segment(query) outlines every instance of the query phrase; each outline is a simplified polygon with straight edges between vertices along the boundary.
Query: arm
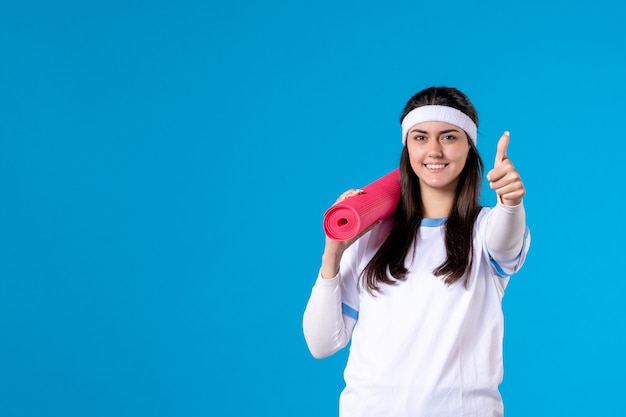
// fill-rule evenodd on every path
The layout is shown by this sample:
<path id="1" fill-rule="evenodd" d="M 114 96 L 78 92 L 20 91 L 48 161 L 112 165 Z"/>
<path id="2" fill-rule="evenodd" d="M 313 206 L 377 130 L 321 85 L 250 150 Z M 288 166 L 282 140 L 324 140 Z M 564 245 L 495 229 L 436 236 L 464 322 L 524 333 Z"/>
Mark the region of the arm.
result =
<path id="1" fill-rule="evenodd" d="M 342 313 L 341 299 L 341 288 L 340 283 L 341 277 L 338 275 L 330 279 L 324 279 L 320 274 L 313 288 L 303 318 L 303 327 L 305 339 L 312 355 L 318 359 L 330 356 L 346 346 L 351 336 L 356 321 Z"/>
<path id="2" fill-rule="evenodd" d="M 515 168 L 506 153 L 510 138 L 509 133 L 505 131 L 498 143 L 494 167 L 487 175 L 491 187 L 496 193 L 498 197 L 498 202 L 489 215 L 486 232 L 486 243 L 489 253 L 496 262 L 507 262 L 515 260 L 522 250 L 526 231 L 526 218 L 522 199 L 526 192 L 519 173 Z"/>
<path id="3" fill-rule="evenodd" d="M 526 230 L 526 222 L 524 206 L 522 202 L 515 206 L 506 206 L 499 203 L 490 211 L 486 229 L 486 243 L 489 253 L 496 262 L 506 262 L 511 261 L 518 257 L 523 247 Z"/>
<path id="4" fill-rule="evenodd" d="M 319 275 L 314 286 L 303 317 L 303 327 L 305 339 L 310 351 L 314 357 L 320 359 L 331 355 L 345 347 L 350 339 L 356 320 L 342 313 L 342 299 L 340 266 L 344 253 L 360 236 L 349 241 L 336 241 L 327 237 Z"/>
<path id="5" fill-rule="evenodd" d="M 331 355 L 345 347 L 350 339 L 357 319 L 343 313 L 342 280 L 340 269 L 343 260 L 344 274 L 352 270 L 352 263 L 354 256 L 344 257 L 344 253 L 355 242 L 381 222 L 379 221 L 369 227 L 353 239 L 342 241 L 333 240 L 327 237 L 319 275 L 312 291 L 304 313 L 303 322 L 304 336 L 310 351 L 315 358 L 323 358 Z M 363 191 L 352 189 L 342 194 L 336 203 Z"/>

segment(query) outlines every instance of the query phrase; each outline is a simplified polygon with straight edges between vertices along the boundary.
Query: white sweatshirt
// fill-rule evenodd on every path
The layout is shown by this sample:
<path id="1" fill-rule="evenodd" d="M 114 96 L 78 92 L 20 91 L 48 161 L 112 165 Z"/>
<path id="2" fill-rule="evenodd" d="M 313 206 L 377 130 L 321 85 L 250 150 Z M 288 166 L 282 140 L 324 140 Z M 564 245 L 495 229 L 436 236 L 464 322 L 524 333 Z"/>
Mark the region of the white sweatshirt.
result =
<path id="1" fill-rule="evenodd" d="M 387 220 L 353 244 L 344 254 L 338 275 L 331 279 L 317 278 L 303 317 L 304 335 L 312 355 L 321 358 L 331 355 L 352 342 L 345 372 L 346 387 L 340 397 L 340 413 L 341 417 L 372 416 L 501 416 L 503 407 L 498 388 L 502 378 L 502 354 L 503 320 L 501 302 L 510 275 L 517 271 L 524 262 L 530 241 L 523 204 L 511 208 L 499 204 L 493 208 L 483 208 L 477 219 L 474 235 L 473 266 L 468 288 L 463 287 L 463 279 L 449 286 L 431 272 L 445 260 L 446 254 L 444 241 L 445 219 L 423 219 L 415 250 L 407 256 L 408 275 L 406 280 L 384 287 L 383 292 L 374 296 L 358 288 L 359 275 L 387 235 L 393 220 Z"/>

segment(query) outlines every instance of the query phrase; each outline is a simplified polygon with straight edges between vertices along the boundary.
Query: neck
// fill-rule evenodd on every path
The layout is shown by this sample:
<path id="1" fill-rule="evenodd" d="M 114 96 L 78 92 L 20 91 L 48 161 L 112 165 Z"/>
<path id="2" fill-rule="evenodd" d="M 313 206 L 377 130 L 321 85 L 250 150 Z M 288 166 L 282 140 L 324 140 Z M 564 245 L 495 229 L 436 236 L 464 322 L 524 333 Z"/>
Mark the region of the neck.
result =
<path id="1" fill-rule="evenodd" d="M 423 187 L 421 191 L 422 206 L 423 206 L 425 218 L 441 218 L 449 216 L 453 206 L 455 198 L 455 194 L 454 190 L 442 190 L 425 187 Z"/>

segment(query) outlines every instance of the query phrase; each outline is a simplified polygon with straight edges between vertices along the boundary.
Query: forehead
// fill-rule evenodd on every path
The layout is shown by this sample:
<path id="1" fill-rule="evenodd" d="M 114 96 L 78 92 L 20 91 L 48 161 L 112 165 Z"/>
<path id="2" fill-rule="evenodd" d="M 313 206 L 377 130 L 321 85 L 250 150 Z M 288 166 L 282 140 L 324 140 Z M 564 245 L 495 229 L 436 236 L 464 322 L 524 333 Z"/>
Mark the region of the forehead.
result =
<path id="1" fill-rule="evenodd" d="M 437 121 L 429 121 L 425 122 L 422 122 L 415 125 L 409 129 L 409 132 L 414 131 L 418 131 L 430 133 L 438 133 L 444 131 L 455 131 L 462 132 L 461 128 L 455 125 L 449 123 Z"/>

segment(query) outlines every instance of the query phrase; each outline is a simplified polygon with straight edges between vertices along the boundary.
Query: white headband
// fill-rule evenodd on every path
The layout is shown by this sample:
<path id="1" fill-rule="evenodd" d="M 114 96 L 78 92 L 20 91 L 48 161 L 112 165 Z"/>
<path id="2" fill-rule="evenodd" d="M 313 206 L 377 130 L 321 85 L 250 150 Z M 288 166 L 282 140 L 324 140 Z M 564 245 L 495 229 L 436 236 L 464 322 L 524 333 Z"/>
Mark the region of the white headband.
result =
<path id="1" fill-rule="evenodd" d="M 477 141 L 477 127 L 471 118 L 461 111 L 448 106 L 436 105 L 426 105 L 414 109 L 405 116 L 402 122 L 402 143 L 406 145 L 407 136 L 410 129 L 416 125 L 423 122 L 434 121 L 449 123 L 462 128 L 468 135 L 475 145 Z"/>

